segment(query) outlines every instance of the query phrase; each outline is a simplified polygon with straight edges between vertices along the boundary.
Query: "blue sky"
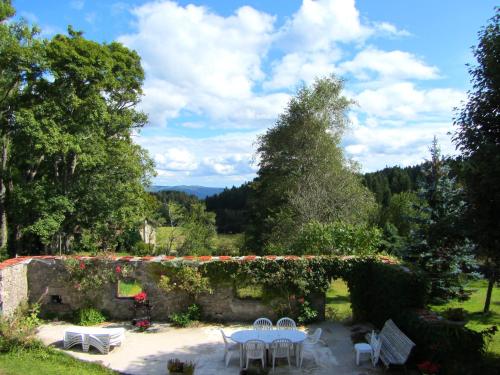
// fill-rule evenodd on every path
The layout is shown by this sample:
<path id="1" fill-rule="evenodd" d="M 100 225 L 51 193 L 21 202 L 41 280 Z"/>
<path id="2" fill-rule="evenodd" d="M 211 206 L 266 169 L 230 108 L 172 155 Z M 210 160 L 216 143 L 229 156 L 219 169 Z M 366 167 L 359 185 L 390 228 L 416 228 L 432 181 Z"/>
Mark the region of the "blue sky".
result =
<path id="1" fill-rule="evenodd" d="M 346 79 L 345 94 L 357 102 L 349 114 L 351 126 L 343 141 L 346 153 L 360 164 L 362 171 L 371 171 L 394 165 L 411 165 L 424 161 L 433 136 L 437 136 L 445 154 L 455 153 L 448 134 L 452 130 L 453 108 L 459 106 L 470 86 L 466 63 L 474 63 L 471 48 L 477 41 L 477 32 L 493 14 L 494 1 L 369 0 L 179 1 L 110 0 L 106 1 L 13 0 L 18 16 L 38 24 L 46 38 L 65 31 L 68 24 L 83 31 L 86 37 L 101 42 L 117 40 L 139 52 L 146 75 L 141 109 L 149 114 L 150 123 L 135 137 L 135 141 L 147 149 L 155 161 L 158 175 L 153 182 L 158 185 L 178 185 L 233 186 L 255 177 L 258 160 L 254 152 L 256 137 L 272 125 L 300 83 L 333 73 Z"/>

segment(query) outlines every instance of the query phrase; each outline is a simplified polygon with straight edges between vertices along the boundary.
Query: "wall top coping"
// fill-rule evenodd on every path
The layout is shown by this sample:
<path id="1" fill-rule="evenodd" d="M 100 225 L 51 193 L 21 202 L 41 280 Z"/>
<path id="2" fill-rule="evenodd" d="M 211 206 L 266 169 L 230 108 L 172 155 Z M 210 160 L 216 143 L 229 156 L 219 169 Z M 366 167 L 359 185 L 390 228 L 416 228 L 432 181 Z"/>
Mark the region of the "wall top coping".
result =
<path id="1" fill-rule="evenodd" d="M 26 264 L 34 260 L 52 260 L 72 258 L 80 260 L 104 259 L 112 261 L 131 262 L 179 262 L 202 263 L 220 261 L 235 261 L 242 262 L 251 261 L 259 259 L 272 260 L 294 260 L 309 259 L 327 257 L 334 257 L 343 260 L 347 260 L 356 258 L 358 257 L 353 255 L 345 256 L 322 256 L 306 255 L 302 256 L 290 255 L 279 256 L 273 255 L 257 256 L 253 255 L 239 256 L 184 256 L 180 257 L 160 255 L 158 256 L 142 256 L 144 257 L 135 256 L 72 256 L 40 255 L 42 256 L 22 256 L 8 259 L 0 263 L 0 270 L 22 263 Z M 395 258 L 381 255 L 377 257 L 382 263 L 391 264 L 400 264 Z"/>

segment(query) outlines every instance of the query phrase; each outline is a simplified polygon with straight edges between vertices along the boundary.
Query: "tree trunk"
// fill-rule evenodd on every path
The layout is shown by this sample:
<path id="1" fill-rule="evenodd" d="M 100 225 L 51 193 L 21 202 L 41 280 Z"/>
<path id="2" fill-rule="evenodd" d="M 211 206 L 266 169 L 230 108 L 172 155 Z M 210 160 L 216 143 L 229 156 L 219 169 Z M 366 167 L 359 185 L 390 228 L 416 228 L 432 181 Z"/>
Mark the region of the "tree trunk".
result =
<path id="1" fill-rule="evenodd" d="M 6 135 L 4 135 L 2 141 L 2 145 L 0 166 L 1 170 L 0 171 L 0 251 L 6 249 L 8 236 L 7 225 L 6 198 L 7 186 L 7 181 L 5 181 L 6 175 L 6 171 L 8 152 L 8 139 Z"/>
<path id="2" fill-rule="evenodd" d="M 484 306 L 483 313 L 488 313 L 490 309 L 491 298 L 494 285 L 496 281 L 496 274 L 494 268 L 492 268 L 490 273 L 488 283 L 488 287 L 486 295 L 485 305 Z"/>

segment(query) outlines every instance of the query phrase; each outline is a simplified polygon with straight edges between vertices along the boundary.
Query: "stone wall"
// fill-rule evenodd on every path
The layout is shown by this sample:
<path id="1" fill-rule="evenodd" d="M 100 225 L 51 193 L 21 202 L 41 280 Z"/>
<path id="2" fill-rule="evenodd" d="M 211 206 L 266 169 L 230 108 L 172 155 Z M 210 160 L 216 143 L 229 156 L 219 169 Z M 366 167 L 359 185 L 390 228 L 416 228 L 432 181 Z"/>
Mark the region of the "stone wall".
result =
<path id="1" fill-rule="evenodd" d="M 27 261 L 15 260 L 10 263 L 0 268 L 0 315 L 8 316 L 12 315 L 19 305 L 28 300 L 28 291 L 27 272 L 28 266 Z"/>
<path id="2" fill-rule="evenodd" d="M 30 302 L 40 302 L 42 316 L 61 315 L 70 314 L 77 309 L 85 305 L 85 299 L 73 286 L 68 284 L 65 274 L 64 267 L 60 259 L 34 259 L 29 263 L 28 274 L 29 296 Z M 220 321 L 252 321 L 259 317 L 264 316 L 274 319 L 278 318 L 272 308 L 258 300 L 239 299 L 235 295 L 233 288 L 225 286 L 216 289 L 211 294 L 205 293 L 198 296 L 196 301 L 202 308 L 203 318 L 207 320 Z M 149 262 L 145 261 L 132 262 L 134 271 L 131 277 L 139 281 L 152 303 L 152 319 L 159 321 L 166 321 L 169 315 L 175 312 L 184 311 L 192 301 L 187 294 L 178 292 L 166 293 L 157 287 L 148 270 Z M 133 298 L 117 297 L 117 284 L 104 286 L 92 299 L 94 306 L 103 311 L 112 319 L 128 320 L 133 318 Z M 324 316 L 324 296 L 315 299 L 315 307 L 323 308 L 320 316 Z M 117 261 L 117 265 L 122 263 Z"/>

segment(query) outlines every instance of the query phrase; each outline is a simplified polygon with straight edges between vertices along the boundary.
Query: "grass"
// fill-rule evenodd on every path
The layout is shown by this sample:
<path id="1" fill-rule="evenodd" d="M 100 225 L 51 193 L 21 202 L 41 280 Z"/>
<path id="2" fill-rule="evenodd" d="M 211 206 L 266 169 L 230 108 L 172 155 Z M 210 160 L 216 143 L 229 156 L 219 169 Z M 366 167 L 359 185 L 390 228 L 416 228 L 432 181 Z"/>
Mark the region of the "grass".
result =
<path id="1" fill-rule="evenodd" d="M 330 287 L 326 294 L 326 309 L 325 313 L 327 319 L 331 320 L 344 321 L 352 319 L 352 313 L 350 301 L 349 292 L 347 285 L 342 279 L 335 279 L 330 285 Z"/>
<path id="2" fill-rule="evenodd" d="M 135 280 L 119 280 L 118 283 L 118 296 L 121 297 L 132 297 L 136 295 L 142 291 L 142 285 L 138 282 Z"/>
<path id="3" fill-rule="evenodd" d="M 467 327 L 475 331 L 480 331 L 493 325 L 497 325 L 500 329 L 500 289 L 496 287 L 493 290 L 489 314 L 482 314 L 487 288 L 487 280 L 477 280 L 469 283 L 466 288 L 473 292 L 472 293 L 469 300 L 462 302 L 455 300 L 453 300 L 443 305 L 431 306 L 432 310 L 437 312 L 441 312 L 449 308 L 462 308 L 467 311 Z M 500 355 L 500 332 L 497 332 L 488 348 L 490 352 L 498 356 Z"/>
<path id="4" fill-rule="evenodd" d="M 80 361 L 68 355 L 51 348 L 40 347 L 42 348 L 17 350 L 0 354 L 0 375 L 64 375 L 68 374 L 77 375 L 117 375 L 117 372 L 107 369 L 98 364 L 88 362 Z"/>

